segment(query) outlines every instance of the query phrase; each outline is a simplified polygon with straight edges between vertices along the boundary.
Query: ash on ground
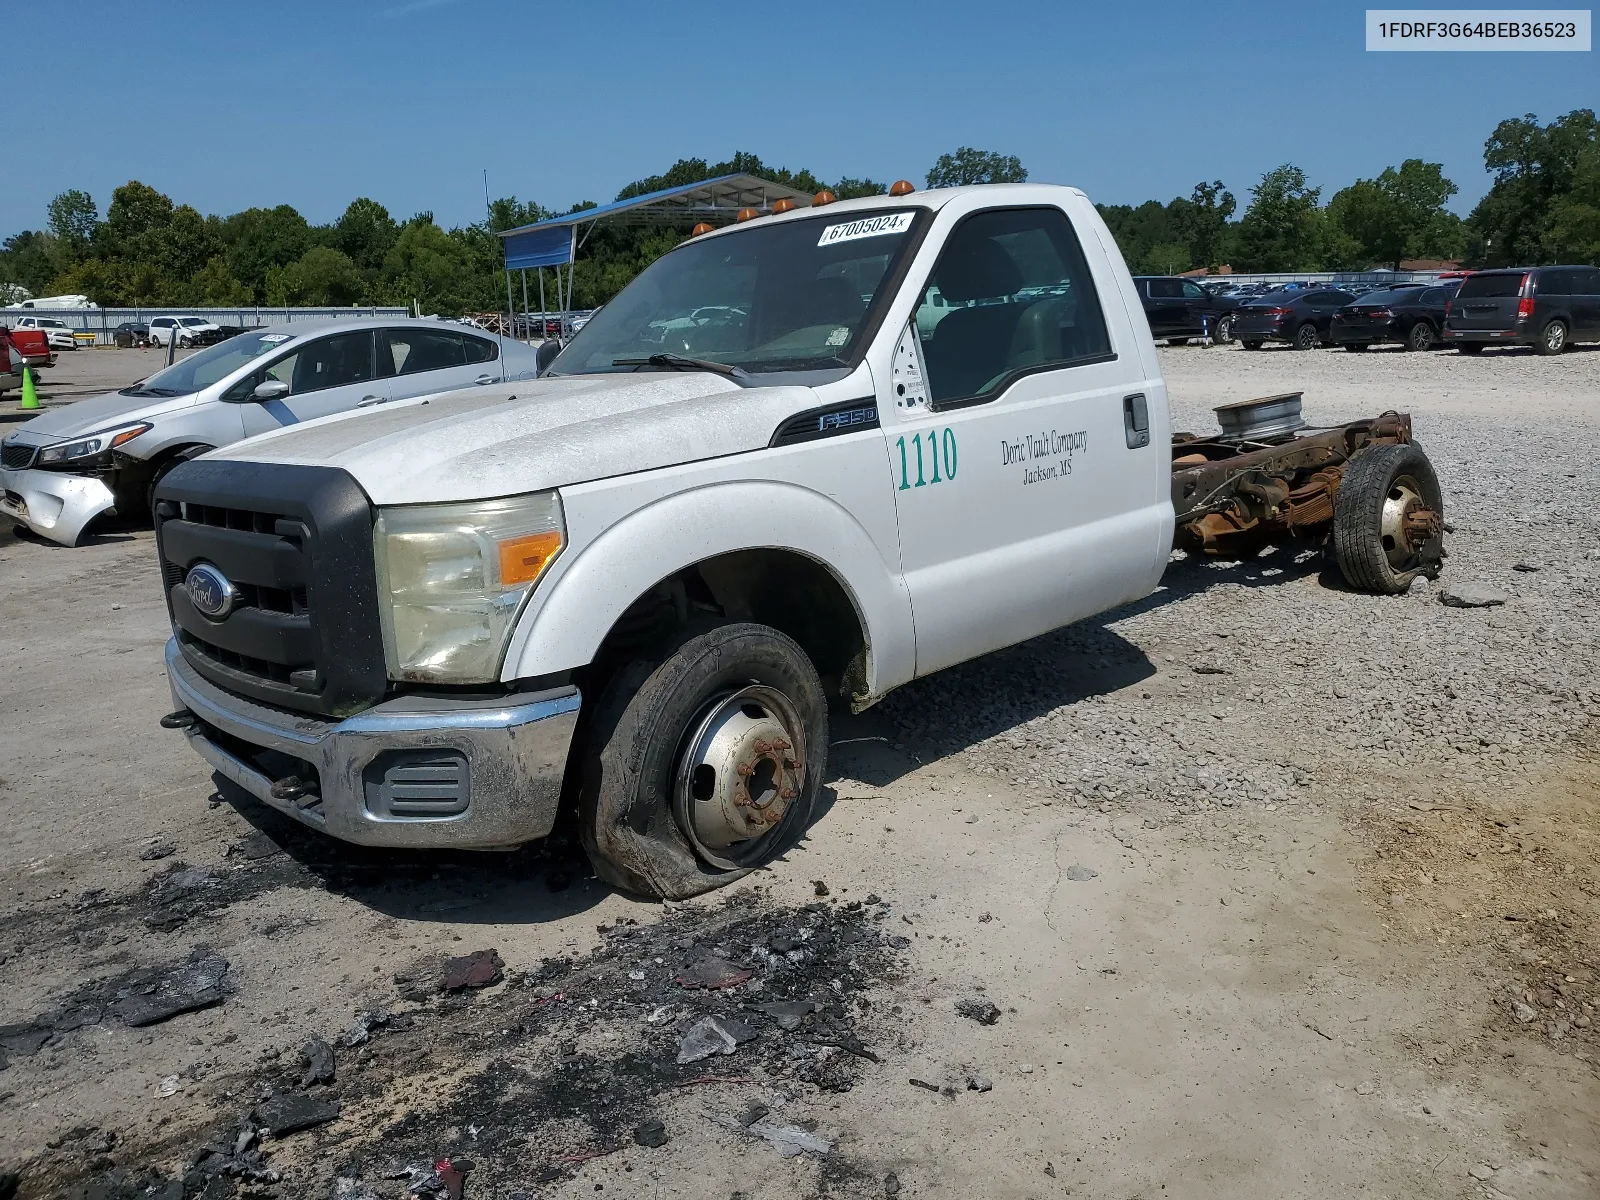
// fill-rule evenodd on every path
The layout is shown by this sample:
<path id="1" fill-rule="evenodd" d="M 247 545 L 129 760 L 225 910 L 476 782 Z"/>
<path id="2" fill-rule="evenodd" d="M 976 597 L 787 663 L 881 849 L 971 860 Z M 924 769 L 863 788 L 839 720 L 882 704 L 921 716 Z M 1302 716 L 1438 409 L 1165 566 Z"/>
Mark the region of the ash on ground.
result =
<path id="1" fill-rule="evenodd" d="M 201 1146 L 161 1148 L 168 1161 L 139 1161 L 133 1147 L 88 1159 L 91 1175 L 72 1180 L 85 1196 L 205 1195 L 206 1200 L 334 1195 L 369 1198 L 506 1194 L 565 1179 L 584 1161 L 674 1136 L 668 1101 L 691 1092 L 697 1101 L 730 1103 L 728 1084 L 742 1097 L 737 1108 L 711 1119 L 776 1153 L 827 1157 L 831 1145 L 800 1115 L 808 1098 L 849 1090 L 864 1072 L 877 1071 L 896 1018 L 873 1000 L 874 989 L 899 982 L 902 940 L 881 929 L 892 910 L 886 901 L 815 902 L 795 909 L 774 905 L 755 888 L 712 906 L 673 910 L 657 923 L 602 926 L 603 942 L 592 954 L 506 968 L 504 981 L 480 990 L 448 988 L 451 963 L 428 958 L 397 974 L 392 1008 L 362 1014 L 347 1029 L 329 1028 L 314 1050 L 337 1052 L 337 1084 L 307 1088 L 307 1050 L 256 1073 L 238 1095 L 240 1112 L 224 1119 Z M 262 1131 L 268 1098 L 280 1106 L 296 1098 L 337 1115 L 299 1130 Z M 319 1077 L 335 1078 L 331 1062 Z"/>

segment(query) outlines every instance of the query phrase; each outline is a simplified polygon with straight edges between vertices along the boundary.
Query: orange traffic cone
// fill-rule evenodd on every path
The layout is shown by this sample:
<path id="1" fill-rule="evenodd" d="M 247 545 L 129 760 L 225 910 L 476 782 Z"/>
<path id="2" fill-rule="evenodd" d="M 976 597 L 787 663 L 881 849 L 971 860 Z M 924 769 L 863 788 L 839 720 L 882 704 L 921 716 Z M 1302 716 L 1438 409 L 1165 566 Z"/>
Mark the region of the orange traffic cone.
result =
<path id="1" fill-rule="evenodd" d="M 19 408 L 23 410 L 36 410 L 41 407 L 30 367 L 24 365 L 22 371 L 22 388 Z"/>

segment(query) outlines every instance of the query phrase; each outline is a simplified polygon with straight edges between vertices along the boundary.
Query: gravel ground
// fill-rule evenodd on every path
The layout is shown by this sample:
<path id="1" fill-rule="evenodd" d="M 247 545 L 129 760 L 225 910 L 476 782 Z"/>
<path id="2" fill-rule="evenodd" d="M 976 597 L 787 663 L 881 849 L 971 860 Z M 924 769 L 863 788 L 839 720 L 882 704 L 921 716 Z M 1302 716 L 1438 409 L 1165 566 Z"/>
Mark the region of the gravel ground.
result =
<path id="1" fill-rule="evenodd" d="M 1307 421 L 1333 424 L 1393 408 L 1408 412 L 1445 488 L 1449 556 L 1439 584 L 1389 599 L 1353 593 L 1317 549 L 1277 549 L 1247 563 L 1175 560 L 1157 593 L 1139 604 L 931 679 L 887 701 L 902 729 L 948 752 L 959 748 L 979 772 L 1005 775 L 1047 804 L 1156 800 L 1180 809 L 1290 802 L 1318 772 L 1359 779 L 1383 766 L 1432 779 L 1468 778 L 1491 784 L 1524 770 L 1527 750 L 1560 748 L 1593 719 L 1600 702 L 1600 535 L 1600 474 L 1593 448 L 1600 430 L 1600 348 L 1585 348 L 1554 360 L 1521 353 L 1482 355 L 1265 351 L 1192 347 L 1161 349 L 1178 429 L 1214 429 L 1210 406 L 1245 396 L 1304 389 Z M 1480 581 L 1510 594 L 1504 607 L 1459 610 L 1439 603 L 1444 584 Z M 1074 695 L 1060 693 L 1062 664 L 1083 674 Z M 973 729 L 1003 731 L 971 745 Z M 985 697 L 975 713 L 961 700 Z"/>
<path id="2" fill-rule="evenodd" d="M 1577 1200 L 1600 1187 L 1600 1075 L 1593 1014 L 1600 1001 L 1600 770 L 1595 753 L 1596 472 L 1589 449 L 1600 411 L 1600 356 L 1350 354 L 1187 347 L 1160 350 L 1181 425 L 1204 430 L 1219 402 L 1303 387 L 1313 421 L 1409 410 L 1446 486 L 1450 555 L 1441 584 L 1481 580 L 1510 594 L 1504 607 L 1461 611 L 1426 593 L 1382 599 L 1347 592 L 1314 554 L 1272 553 L 1247 563 L 1177 562 L 1149 600 L 915 684 L 835 731 L 826 808 L 801 847 L 727 891 L 670 912 L 605 889 L 561 846 L 508 855 L 396 855 L 338 846 L 216 786 L 204 764 L 153 723 L 169 704 L 159 651 L 168 631 L 149 531 L 115 528 L 74 550 L 0 534 L 0 795 L 8 815 L 0 880 L 0 1196 L 17 1170 L 20 1196 L 390 1200 L 451 1193 L 445 1160 L 473 1160 L 468 1200 L 625 1195 L 783 1200 L 803 1196 L 1331 1196 Z M 147 372 L 137 354 L 67 355 L 51 383 L 65 397 Z M 748 1024 L 755 1036 L 703 1061 L 678 1063 L 679 1046 L 703 1013 Z M 480 991 L 439 991 L 428 973 L 472 951 L 504 968 Z M 713 954 L 748 981 L 691 993 L 673 975 Z M 759 1007 L 774 996 L 819 1006 L 788 1032 Z M 319 1041 L 338 1061 L 321 1074 L 304 1053 Z"/>

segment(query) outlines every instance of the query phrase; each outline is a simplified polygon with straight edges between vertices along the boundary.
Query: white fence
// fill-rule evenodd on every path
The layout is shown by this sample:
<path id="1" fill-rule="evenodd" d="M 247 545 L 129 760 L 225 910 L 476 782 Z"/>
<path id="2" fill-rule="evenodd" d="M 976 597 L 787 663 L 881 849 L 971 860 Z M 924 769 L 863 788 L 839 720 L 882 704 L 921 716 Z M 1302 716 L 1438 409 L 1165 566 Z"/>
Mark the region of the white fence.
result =
<path id="1" fill-rule="evenodd" d="M 0 308 L 0 324 L 11 326 L 21 317 L 28 316 L 60 320 L 75 332 L 94 333 L 96 345 L 113 345 L 115 327 L 125 322 L 148 323 L 151 318 L 159 316 L 198 316 L 218 325 L 249 329 L 300 322 L 365 317 L 391 319 L 411 316 L 407 307 L 251 307 L 226 308 L 183 308 L 165 307 L 44 309 Z"/>

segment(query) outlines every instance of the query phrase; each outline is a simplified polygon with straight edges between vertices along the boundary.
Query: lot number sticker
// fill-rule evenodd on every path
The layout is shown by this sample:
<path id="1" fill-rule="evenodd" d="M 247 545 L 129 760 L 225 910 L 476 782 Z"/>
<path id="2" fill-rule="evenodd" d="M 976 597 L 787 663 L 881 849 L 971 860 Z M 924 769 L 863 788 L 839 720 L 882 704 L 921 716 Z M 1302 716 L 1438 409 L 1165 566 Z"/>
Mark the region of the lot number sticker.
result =
<path id="1" fill-rule="evenodd" d="M 955 480 L 958 464 L 957 440 L 953 429 L 946 428 L 912 436 L 909 440 L 903 436 L 897 439 L 900 479 L 897 490 L 902 491 Z"/>
<path id="2" fill-rule="evenodd" d="M 873 216 L 841 224 L 828 226 L 822 233 L 817 244 L 821 247 L 847 241 L 891 234 L 902 234 L 910 228 L 914 215 L 911 211 Z"/>

